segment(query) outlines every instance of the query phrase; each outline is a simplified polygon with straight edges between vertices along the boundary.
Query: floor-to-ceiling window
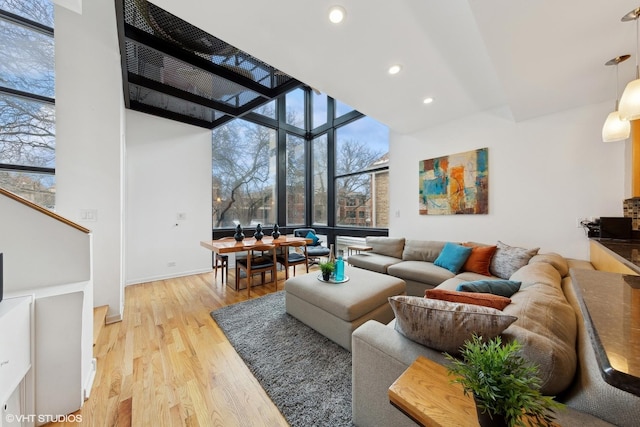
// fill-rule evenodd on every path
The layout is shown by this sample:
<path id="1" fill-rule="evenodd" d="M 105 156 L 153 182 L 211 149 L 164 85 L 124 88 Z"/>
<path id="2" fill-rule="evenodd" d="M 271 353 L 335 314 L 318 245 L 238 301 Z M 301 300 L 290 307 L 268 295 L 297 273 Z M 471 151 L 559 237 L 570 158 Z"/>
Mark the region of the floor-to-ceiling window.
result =
<path id="1" fill-rule="evenodd" d="M 312 154 L 312 159 L 311 163 L 312 171 L 312 186 L 313 190 L 312 195 L 312 225 L 317 226 L 328 225 L 328 190 L 329 186 L 328 173 L 328 139 L 326 133 L 313 139 L 311 144 Z"/>
<path id="2" fill-rule="evenodd" d="M 238 224 L 253 226 L 260 224 L 273 224 L 276 220 L 276 131 L 272 128 L 238 118 L 214 130 L 212 139 L 213 147 L 212 175 L 213 221 L 214 228 L 224 228 L 233 227 Z M 270 115 L 269 108 L 273 107 L 269 104 L 260 111 L 266 116 Z"/>
<path id="3" fill-rule="evenodd" d="M 0 186 L 45 207 L 53 208 L 55 203 L 55 87 L 53 20 L 53 3 L 49 0 L 0 0 L 0 86 Z"/>
<path id="4" fill-rule="evenodd" d="M 336 225 L 364 228 L 388 228 L 388 188 L 381 183 L 388 178 L 387 164 L 388 140 L 388 128 L 368 117 L 363 117 L 336 130 L 336 147 L 335 151 L 336 161 L 335 180 L 336 198 Z"/>
<path id="5" fill-rule="evenodd" d="M 213 130 L 213 229 L 227 229 L 239 224 L 250 228 L 258 223 L 269 228 L 276 223 L 288 229 L 305 226 L 313 226 L 329 236 L 385 234 L 388 223 L 388 128 L 348 106 L 310 88 L 298 89 L 292 91 L 266 106 Z"/>
<path id="6" fill-rule="evenodd" d="M 292 226 L 305 224 L 305 142 L 304 138 L 291 134 L 287 134 L 286 147 L 286 224 Z"/>

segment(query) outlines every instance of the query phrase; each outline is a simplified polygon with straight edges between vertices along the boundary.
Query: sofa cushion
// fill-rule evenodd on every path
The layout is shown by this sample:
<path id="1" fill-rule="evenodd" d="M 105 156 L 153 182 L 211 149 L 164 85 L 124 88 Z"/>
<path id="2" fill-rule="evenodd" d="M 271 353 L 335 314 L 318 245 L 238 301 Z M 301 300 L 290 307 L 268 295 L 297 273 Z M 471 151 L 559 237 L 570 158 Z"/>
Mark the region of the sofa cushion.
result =
<path id="1" fill-rule="evenodd" d="M 349 256 L 348 259 L 349 264 L 361 268 L 385 274 L 388 274 L 388 268 L 394 264 L 403 262 L 398 258 L 397 258 L 370 252 L 367 252 Z"/>
<path id="2" fill-rule="evenodd" d="M 546 253 L 542 254 L 537 254 L 530 259 L 529 264 L 539 262 L 543 262 L 551 264 L 560 274 L 563 277 L 567 276 L 569 272 L 569 267 L 568 263 L 566 259 L 560 255 L 556 253 Z"/>
<path id="3" fill-rule="evenodd" d="M 446 268 L 454 274 L 458 272 L 471 253 L 472 248 L 449 242 L 447 242 L 434 262 L 434 264 L 440 267 Z"/>
<path id="4" fill-rule="evenodd" d="M 554 287 L 560 287 L 561 279 L 560 273 L 550 264 L 544 263 L 534 263 L 525 266 L 520 269 L 511 276 L 511 280 L 521 282 L 520 289 L 523 289 L 534 284 L 540 283 Z"/>
<path id="5" fill-rule="evenodd" d="M 490 272 L 496 276 L 505 279 L 509 279 L 513 273 L 522 267 L 528 264 L 529 260 L 538 252 L 539 248 L 528 249 L 510 246 L 498 240 L 496 251 L 491 261 L 490 268 Z"/>
<path id="6" fill-rule="evenodd" d="M 492 308 L 474 305 L 457 303 L 412 296 L 394 296 L 388 298 L 396 317 L 395 327 L 398 332 L 410 339 L 437 350 L 457 354 L 461 346 L 475 333 L 479 334 L 488 339 L 495 337 L 516 320 L 517 318 Z"/>
<path id="7" fill-rule="evenodd" d="M 509 340 L 517 339 L 522 346 L 522 354 L 527 360 L 538 365 L 541 382 L 541 392 L 546 395 L 557 395 L 568 387 L 573 380 L 577 365 L 576 344 L 577 327 L 576 314 L 567 301 L 562 290 L 560 274 L 552 265 L 544 263 L 538 263 L 525 266 L 511 277 L 522 281 L 521 290 L 511 296 L 512 303 L 504 308 L 504 312 L 519 318 L 502 333 L 503 338 Z"/>
<path id="8" fill-rule="evenodd" d="M 511 301 L 509 298 L 497 295 L 486 293 L 474 293 L 454 291 L 443 289 L 429 289 L 425 291 L 425 297 L 428 298 L 461 303 L 491 307 L 502 311 Z"/>
<path id="9" fill-rule="evenodd" d="M 405 243 L 405 238 L 376 237 L 378 236 L 368 236 L 366 239 L 366 245 L 372 247 L 372 252 L 383 255 L 396 258 L 401 259 Z"/>
<path id="10" fill-rule="evenodd" d="M 404 280 L 418 282 L 433 286 L 437 286 L 447 279 L 454 277 L 453 273 L 446 269 L 429 262 L 417 261 L 404 261 L 388 266 L 387 273 Z"/>
<path id="11" fill-rule="evenodd" d="M 462 272 L 458 274 L 454 277 L 461 279 L 461 281 L 472 281 L 490 279 L 500 279 L 497 277 L 492 275 L 488 276 L 472 272 Z"/>
<path id="12" fill-rule="evenodd" d="M 462 267 L 462 271 L 474 272 L 480 274 L 487 276 L 491 276 L 489 269 L 492 258 L 498 246 L 475 246 L 470 243 L 463 243 L 464 246 L 472 247 L 472 251 Z"/>
<path id="13" fill-rule="evenodd" d="M 486 293 L 503 296 L 508 298 L 518 291 L 521 285 L 521 282 L 509 280 L 479 280 L 477 281 L 460 283 L 457 287 L 455 291 L 479 293 Z"/>
<path id="14" fill-rule="evenodd" d="M 434 262 L 442 250 L 446 242 L 440 241 L 433 241 L 415 240 L 407 239 L 404 248 L 402 255 L 402 259 L 406 261 L 419 261 Z"/>

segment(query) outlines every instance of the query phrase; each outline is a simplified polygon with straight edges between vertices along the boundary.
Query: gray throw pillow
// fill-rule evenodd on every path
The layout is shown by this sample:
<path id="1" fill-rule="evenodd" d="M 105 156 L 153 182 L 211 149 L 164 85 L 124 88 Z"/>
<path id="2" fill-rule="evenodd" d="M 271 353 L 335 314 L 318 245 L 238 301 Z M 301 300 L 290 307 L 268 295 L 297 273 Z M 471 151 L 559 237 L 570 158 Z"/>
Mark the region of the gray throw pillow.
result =
<path id="1" fill-rule="evenodd" d="M 491 261 L 490 268 L 490 272 L 495 276 L 505 279 L 509 279 L 513 273 L 514 273 L 522 267 L 528 264 L 531 258 L 538 253 L 539 249 L 540 248 L 528 249 L 510 246 L 498 240 L 496 251 Z"/>

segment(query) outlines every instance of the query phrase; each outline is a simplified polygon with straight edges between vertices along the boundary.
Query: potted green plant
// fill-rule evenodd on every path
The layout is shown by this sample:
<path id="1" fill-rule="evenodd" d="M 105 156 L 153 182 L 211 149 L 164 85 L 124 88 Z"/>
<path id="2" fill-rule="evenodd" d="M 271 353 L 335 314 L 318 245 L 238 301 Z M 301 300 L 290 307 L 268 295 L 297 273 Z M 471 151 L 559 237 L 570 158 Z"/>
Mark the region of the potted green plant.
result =
<path id="1" fill-rule="evenodd" d="M 324 281 L 329 281 L 331 273 L 334 271 L 335 267 L 334 263 L 330 261 L 326 261 L 328 262 L 323 262 L 319 263 L 319 265 L 322 275 Z"/>
<path id="2" fill-rule="evenodd" d="M 515 340 L 503 345 L 500 337 L 487 341 L 474 334 L 471 340 L 467 340 L 461 349 L 461 360 L 445 353 L 445 357 L 452 362 L 448 373 L 455 376 L 452 382 L 461 384 L 466 395 L 473 394 L 476 404 L 480 425 L 504 426 L 526 426 L 524 418 L 528 418 L 530 425 L 541 426 L 550 426 L 554 419 L 553 410 L 564 406 L 551 398 L 541 394 L 537 366 L 526 361 L 521 355 L 520 350 L 522 346 Z"/>

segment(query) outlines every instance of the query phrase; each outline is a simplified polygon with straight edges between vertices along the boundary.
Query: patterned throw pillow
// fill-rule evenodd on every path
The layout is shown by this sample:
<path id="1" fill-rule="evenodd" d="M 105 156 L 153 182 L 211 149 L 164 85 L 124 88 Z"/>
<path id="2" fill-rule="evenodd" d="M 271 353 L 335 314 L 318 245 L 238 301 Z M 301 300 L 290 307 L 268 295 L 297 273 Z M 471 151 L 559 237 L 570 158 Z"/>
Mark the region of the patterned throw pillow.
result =
<path id="1" fill-rule="evenodd" d="M 395 296 L 389 298 L 389 302 L 396 316 L 395 329 L 409 339 L 436 350 L 457 354 L 464 341 L 470 339 L 473 333 L 481 334 L 485 339 L 490 339 L 498 335 L 512 323 L 517 320 L 517 317 L 506 315 L 500 311 L 492 308 L 473 305 L 456 303 L 413 296 Z"/>
<path id="2" fill-rule="evenodd" d="M 521 286 L 521 282 L 508 280 L 480 280 L 460 283 L 456 288 L 456 291 L 465 292 L 486 293 L 503 296 L 509 298 L 519 290 Z"/>
<path id="3" fill-rule="evenodd" d="M 497 243 L 497 249 L 491 261 L 490 268 L 492 275 L 505 279 L 509 279 L 513 273 L 528 263 L 531 258 L 538 253 L 539 248 L 529 249 L 509 246 L 499 241 Z"/>
<path id="4" fill-rule="evenodd" d="M 503 296 L 486 293 L 475 293 L 455 291 L 443 289 L 429 289 L 425 291 L 425 297 L 428 298 L 461 303 L 484 306 L 494 308 L 498 310 L 502 310 L 511 303 L 511 299 Z"/>

